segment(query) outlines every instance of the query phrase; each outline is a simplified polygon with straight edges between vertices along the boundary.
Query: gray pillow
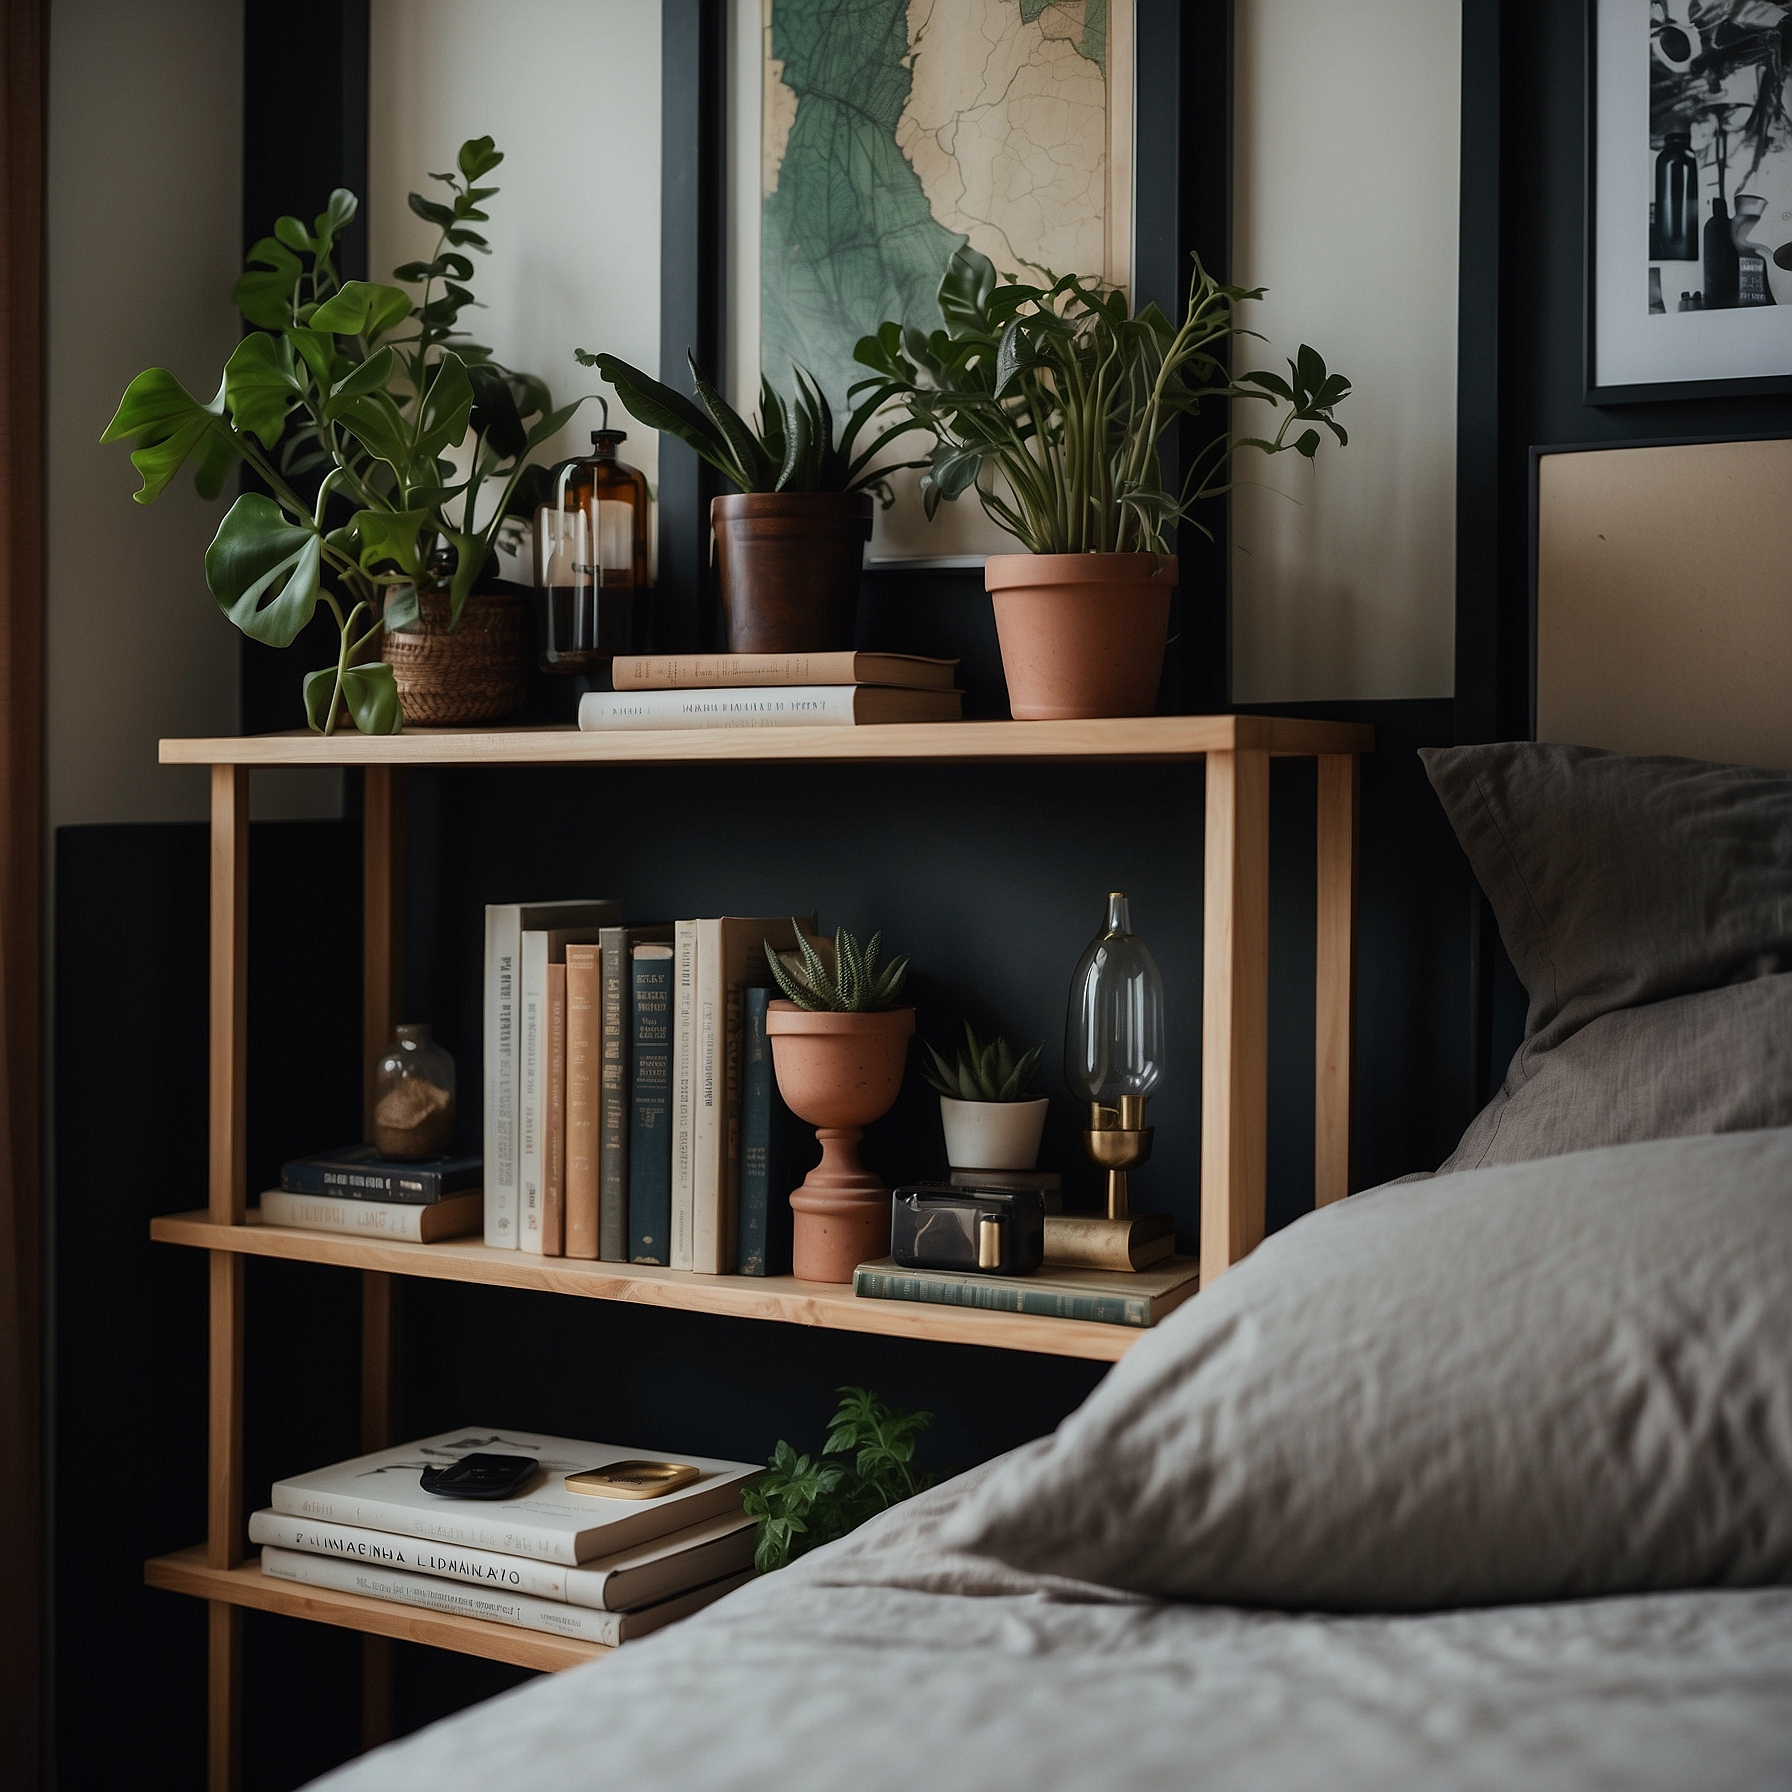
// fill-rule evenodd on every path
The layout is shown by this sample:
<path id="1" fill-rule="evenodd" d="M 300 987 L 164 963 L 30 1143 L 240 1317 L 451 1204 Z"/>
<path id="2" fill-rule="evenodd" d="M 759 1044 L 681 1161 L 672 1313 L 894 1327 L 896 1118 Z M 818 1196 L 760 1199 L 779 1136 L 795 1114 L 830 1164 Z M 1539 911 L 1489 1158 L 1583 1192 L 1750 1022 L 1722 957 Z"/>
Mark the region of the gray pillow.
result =
<path id="1" fill-rule="evenodd" d="M 1001 1465 L 941 1539 L 1014 1565 L 1148 1594 L 1288 1609 L 1403 1611 L 1792 1580 L 1792 1129 L 1639 1144 L 1385 1188 L 1318 1210 L 1278 1233 L 1138 1344 L 1059 1430 Z"/>
<path id="2" fill-rule="evenodd" d="M 1502 938 L 1530 998 L 1525 1033 L 1499 1094 L 1472 1124 L 1444 1170 L 1518 1161 L 1595 1145 L 1792 1122 L 1792 1020 L 1783 973 L 1792 972 L 1792 774 L 1675 758 L 1630 756 L 1552 744 L 1506 743 L 1421 752 L 1427 771 L 1497 918 Z M 1729 993 L 1763 978 L 1773 986 L 1745 995 Z M 1703 1003 L 1683 999 L 1705 991 L 1724 992 Z"/>

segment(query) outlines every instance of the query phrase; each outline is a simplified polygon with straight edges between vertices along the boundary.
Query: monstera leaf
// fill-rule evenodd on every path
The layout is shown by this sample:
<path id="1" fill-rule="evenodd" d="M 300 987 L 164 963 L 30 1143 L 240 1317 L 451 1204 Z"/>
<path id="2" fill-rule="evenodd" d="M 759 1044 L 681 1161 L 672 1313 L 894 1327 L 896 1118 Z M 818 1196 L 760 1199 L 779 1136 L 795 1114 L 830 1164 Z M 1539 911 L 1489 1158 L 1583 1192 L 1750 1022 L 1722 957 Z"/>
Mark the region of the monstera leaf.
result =
<path id="1" fill-rule="evenodd" d="M 311 619 L 318 599 L 322 538 L 315 529 L 289 523 L 275 501 L 260 494 L 243 494 L 229 510 L 205 556 L 206 583 L 225 615 L 249 637 L 274 647 L 288 647 Z"/>

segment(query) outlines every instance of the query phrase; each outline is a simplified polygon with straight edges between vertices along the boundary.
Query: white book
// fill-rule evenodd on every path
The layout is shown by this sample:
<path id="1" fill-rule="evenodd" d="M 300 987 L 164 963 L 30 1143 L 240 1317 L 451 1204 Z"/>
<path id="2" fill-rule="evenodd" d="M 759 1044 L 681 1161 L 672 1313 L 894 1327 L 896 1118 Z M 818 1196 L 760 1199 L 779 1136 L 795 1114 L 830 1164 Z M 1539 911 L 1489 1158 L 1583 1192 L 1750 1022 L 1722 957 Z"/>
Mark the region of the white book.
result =
<path id="1" fill-rule="evenodd" d="M 617 901 L 578 899 L 543 903 L 487 905 L 485 939 L 483 1146 L 486 1191 L 485 1244 L 500 1248 L 516 1248 L 518 1242 L 520 1065 L 519 1014 L 521 935 L 525 928 L 588 927 L 621 924 L 623 906 Z"/>
<path id="2" fill-rule="evenodd" d="M 248 1528 L 250 1541 L 375 1567 L 432 1575 L 509 1593 L 567 1602 L 598 1610 L 632 1610 L 752 1567 L 757 1522 L 740 1511 L 705 1521 L 576 1567 L 289 1515 L 267 1509 L 252 1514 Z"/>
<path id="3" fill-rule="evenodd" d="M 744 1486 L 765 1471 L 758 1465 L 687 1455 L 674 1458 L 700 1470 L 697 1481 L 649 1501 L 573 1493 L 564 1486 L 565 1476 L 629 1459 L 660 1459 L 662 1452 L 517 1432 L 502 1432 L 468 1427 L 376 1452 L 276 1482 L 269 1504 L 283 1514 L 575 1566 L 739 1509 Z M 523 1493 L 505 1501 L 448 1500 L 422 1490 L 420 1473 L 478 1451 L 535 1457 L 540 1466 Z"/>
<path id="4" fill-rule="evenodd" d="M 673 1270 L 689 1270 L 693 1268 L 694 1132 L 697 1050 L 696 986 L 698 971 L 697 923 L 679 920 L 674 937 L 671 1119 L 671 1173 L 668 1263 Z"/>
<path id="5" fill-rule="evenodd" d="M 479 1191 L 466 1191 L 429 1204 L 372 1202 L 346 1196 L 296 1194 L 283 1190 L 269 1190 L 262 1193 L 259 1204 L 263 1224 L 376 1237 L 425 1244 L 475 1233 L 481 1229 L 483 1197 Z"/>
<path id="6" fill-rule="evenodd" d="M 660 1602 L 629 1612 L 605 1611 L 483 1587 L 466 1586 L 435 1577 L 268 1546 L 261 1553 L 261 1572 L 273 1578 L 356 1594 L 448 1614 L 469 1617 L 565 1636 L 610 1647 L 650 1633 L 707 1606 L 752 1578 L 751 1572 L 736 1574 Z"/>
<path id="7" fill-rule="evenodd" d="M 962 715 L 962 694 L 955 690 L 922 690 L 868 685 L 796 686 L 642 690 L 587 693 L 580 701 L 579 727 L 590 732 L 682 728 L 722 728 L 957 721 Z"/>

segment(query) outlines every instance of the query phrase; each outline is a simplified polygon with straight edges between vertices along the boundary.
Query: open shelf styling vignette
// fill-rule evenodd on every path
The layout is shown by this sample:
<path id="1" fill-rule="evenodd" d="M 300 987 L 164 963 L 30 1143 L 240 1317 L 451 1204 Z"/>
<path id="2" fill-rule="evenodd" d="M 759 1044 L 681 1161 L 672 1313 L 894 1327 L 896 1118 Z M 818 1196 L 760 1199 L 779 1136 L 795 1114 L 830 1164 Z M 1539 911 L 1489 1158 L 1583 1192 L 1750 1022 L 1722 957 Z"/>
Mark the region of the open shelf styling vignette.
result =
<path id="1" fill-rule="evenodd" d="M 1200 1240 L 1203 1285 L 1253 1248 L 1264 1234 L 1267 1126 L 1269 762 L 1275 755 L 1318 759 L 1314 1198 L 1322 1205 L 1349 1193 L 1359 756 L 1374 746 L 1368 727 L 1287 718 L 1217 715 L 1045 723 L 994 722 L 603 734 L 551 728 L 460 732 L 419 730 L 389 737 L 296 734 L 162 741 L 160 763 L 211 767 L 208 1200 L 205 1211 L 156 1219 L 151 1237 L 209 1253 L 208 1515 L 206 1544 L 149 1562 L 147 1582 L 208 1601 L 208 1785 L 225 1792 L 240 1778 L 241 1612 L 247 1605 L 343 1626 L 364 1633 L 364 1743 L 387 1737 L 392 1637 L 544 1669 L 564 1667 L 602 1652 L 593 1646 L 268 1581 L 245 1555 L 243 1464 L 244 1259 L 255 1253 L 362 1269 L 362 1450 L 394 1441 L 394 1275 L 456 1279 L 769 1320 L 1114 1361 L 1142 1334 L 1127 1327 L 856 1298 L 848 1290 L 778 1278 L 713 1277 L 525 1256 L 458 1241 L 419 1246 L 262 1226 L 246 1202 L 248 784 L 253 767 L 363 766 L 363 1065 L 370 1125 L 374 1068 L 399 1015 L 404 766 L 525 766 L 723 761 L 1205 761 Z"/>

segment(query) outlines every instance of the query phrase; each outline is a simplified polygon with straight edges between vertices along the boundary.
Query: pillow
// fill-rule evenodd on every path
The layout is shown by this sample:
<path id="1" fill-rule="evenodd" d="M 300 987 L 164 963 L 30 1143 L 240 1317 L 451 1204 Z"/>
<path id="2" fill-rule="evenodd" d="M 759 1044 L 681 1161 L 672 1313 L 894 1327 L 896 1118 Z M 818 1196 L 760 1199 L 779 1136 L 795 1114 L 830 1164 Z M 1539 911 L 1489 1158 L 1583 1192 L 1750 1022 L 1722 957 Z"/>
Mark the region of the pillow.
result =
<path id="1" fill-rule="evenodd" d="M 940 1540 L 1019 1566 L 1142 1593 L 1251 1606 L 1348 1612 L 1403 1611 L 1792 1580 L 1792 1129 L 1640 1144 L 1384 1188 L 1316 1211 L 1279 1232 L 1134 1347 L 1075 1414 L 992 1473 Z"/>
<path id="2" fill-rule="evenodd" d="M 1421 751 L 1426 770 L 1495 913 L 1502 938 L 1530 998 L 1525 1033 L 1499 1095 L 1472 1124 L 1445 1171 L 1603 1145 L 1705 1131 L 1792 1123 L 1792 1073 L 1785 973 L 1792 972 L 1792 774 L 1682 759 L 1632 756 L 1551 744 L 1504 744 Z M 1749 984 L 1774 978 L 1773 989 L 1688 1004 L 1675 999 Z"/>

